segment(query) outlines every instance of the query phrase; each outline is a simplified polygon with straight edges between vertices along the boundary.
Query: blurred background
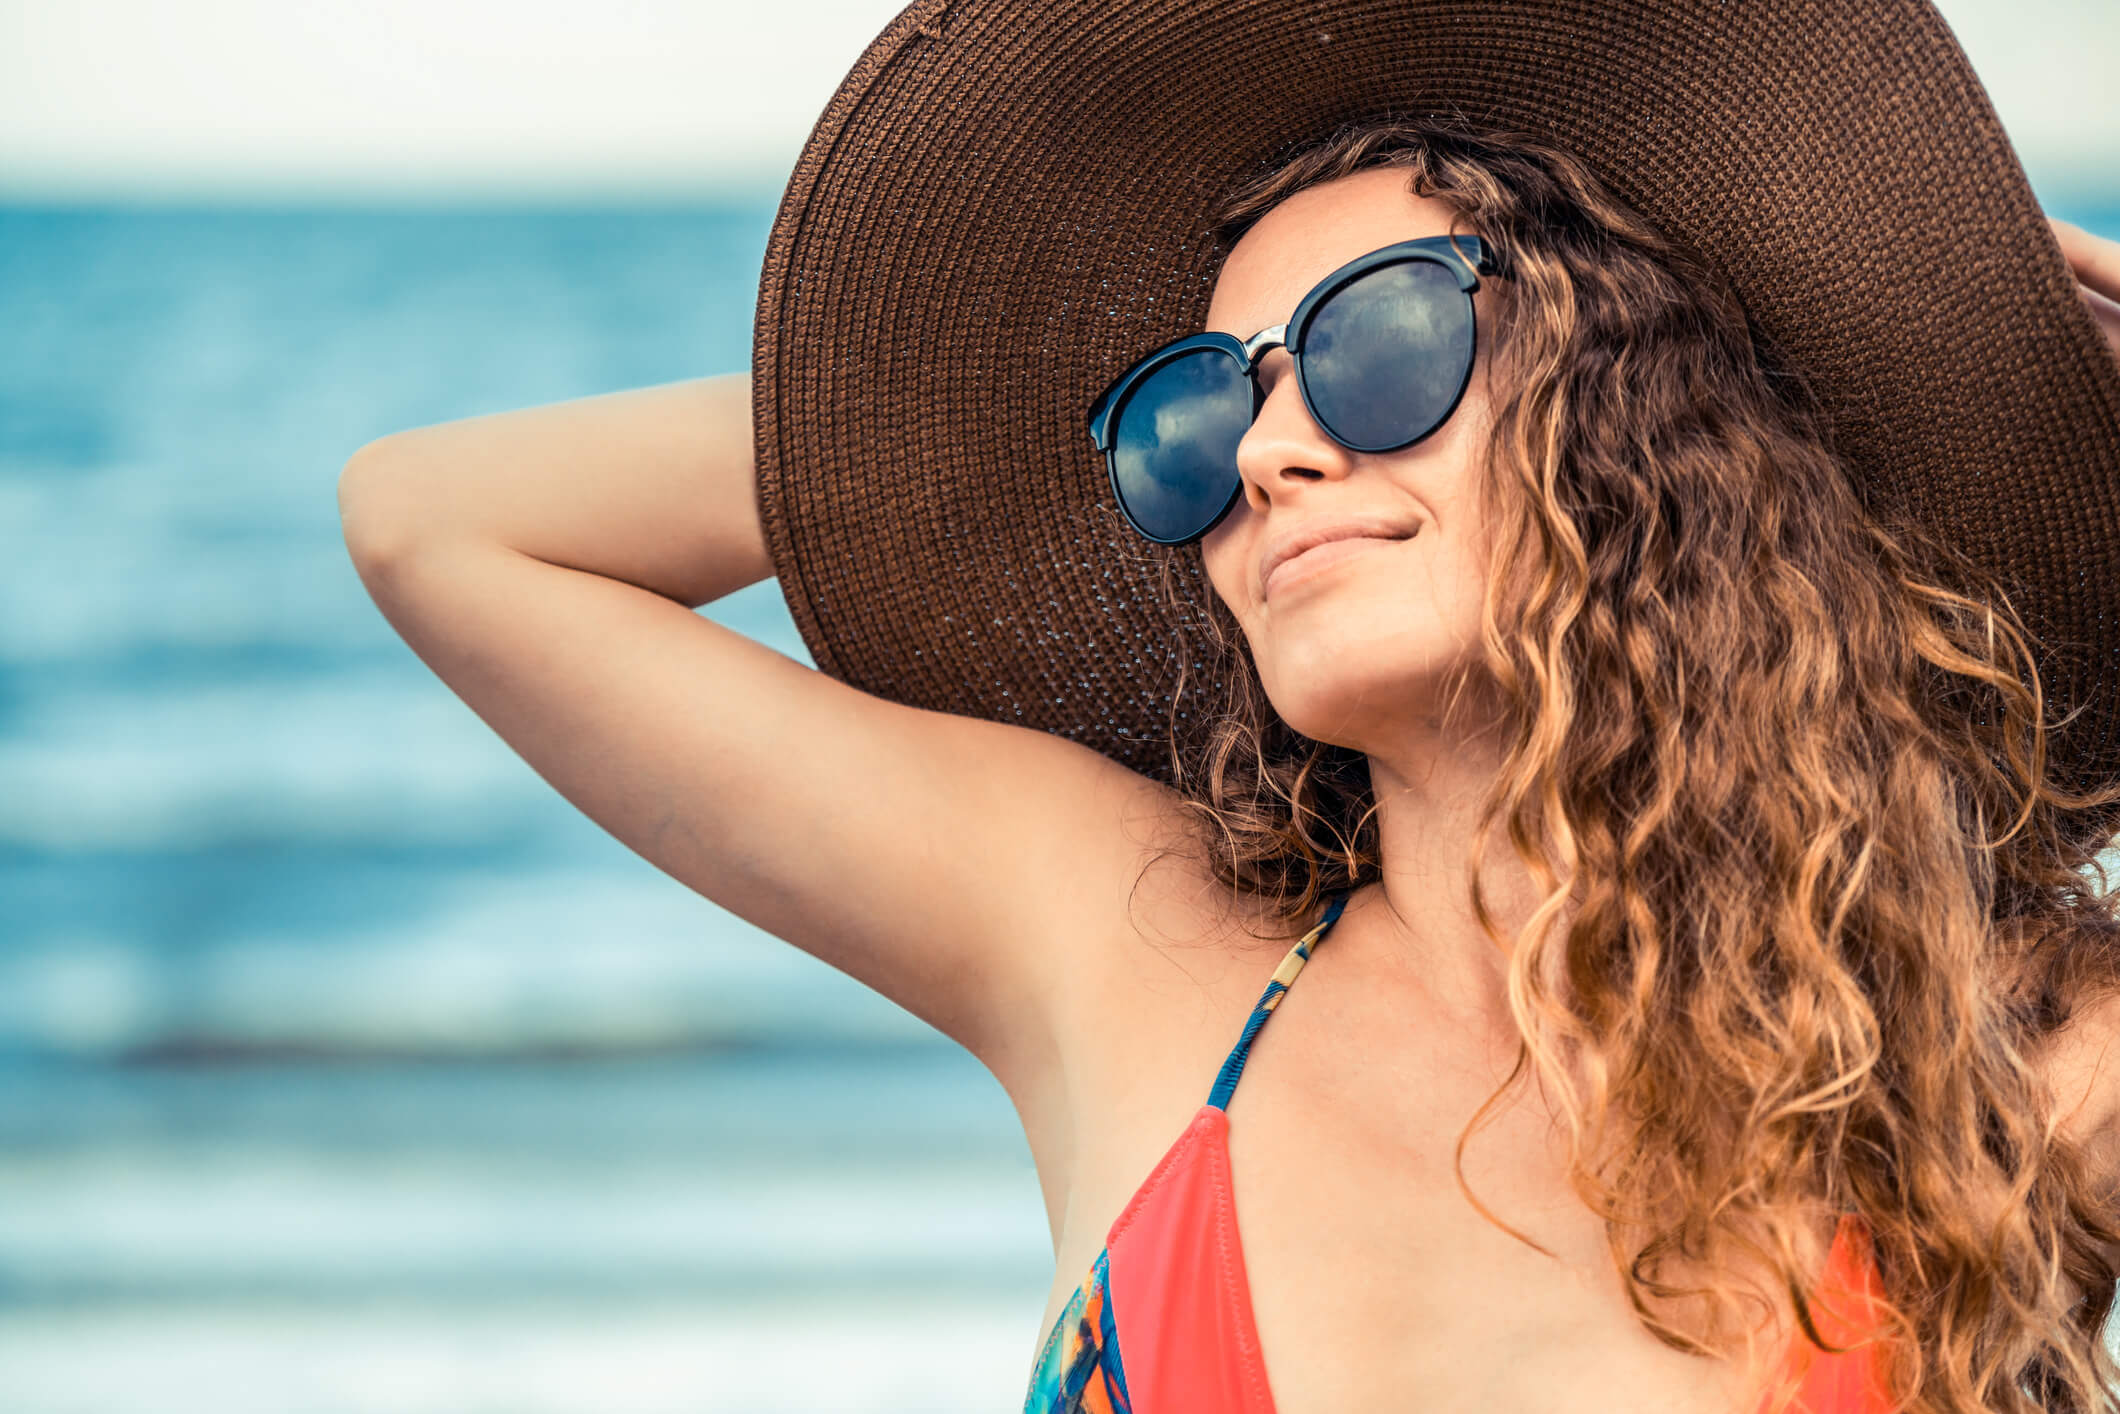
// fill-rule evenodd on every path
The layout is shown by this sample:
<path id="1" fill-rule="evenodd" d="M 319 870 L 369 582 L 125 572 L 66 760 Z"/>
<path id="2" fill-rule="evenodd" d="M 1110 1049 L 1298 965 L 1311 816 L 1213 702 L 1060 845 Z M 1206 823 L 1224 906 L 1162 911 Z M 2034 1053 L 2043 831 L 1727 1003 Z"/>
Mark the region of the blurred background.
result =
<path id="1" fill-rule="evenodd" d="M 548 787 L 417 661 L 371 605 L 342 549 L 334 483 L 356 446 L 414 425 L 746 367 L 763 242 L 803 137 L 850 64 L 900 7 L 877 0 L 780 0 L 780 4 L 213 0 L 0 0 L 0 788 L 0 1411 L 306 1412 L 311 1411 L 976 1411 L 1018 1407 L 1052 1263 L 1034 1172 L 1006 1096 L 973 1059 L 887 1001 L 698 898 L 603 834 Z M 2050 212 L 2120 237 L 2120 9 L 2106 0 L 1943 0 Z M 809 663 L 772 580 L 699 611 Z"/>

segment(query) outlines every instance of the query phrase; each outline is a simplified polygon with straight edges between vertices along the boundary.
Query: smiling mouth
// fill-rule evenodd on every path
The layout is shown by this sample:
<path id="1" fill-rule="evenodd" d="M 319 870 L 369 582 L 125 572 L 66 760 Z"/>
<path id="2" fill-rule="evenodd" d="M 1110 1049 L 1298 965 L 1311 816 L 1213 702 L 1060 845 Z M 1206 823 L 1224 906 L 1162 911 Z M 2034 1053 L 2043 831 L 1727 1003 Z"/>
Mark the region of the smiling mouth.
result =
<path id="1" fill-rule="evenodd" d="M 1281 562 L 1266 579 L 1262 587 L 1262 597 L 1271 597 L 1276 589 L 1323 572 L 1329 566 L 1382 546 L 1401 544 L 1417 538 L 1419 530 L 1403 536 L 1363 536 L 1343 537 L 1314 546 Z"/>

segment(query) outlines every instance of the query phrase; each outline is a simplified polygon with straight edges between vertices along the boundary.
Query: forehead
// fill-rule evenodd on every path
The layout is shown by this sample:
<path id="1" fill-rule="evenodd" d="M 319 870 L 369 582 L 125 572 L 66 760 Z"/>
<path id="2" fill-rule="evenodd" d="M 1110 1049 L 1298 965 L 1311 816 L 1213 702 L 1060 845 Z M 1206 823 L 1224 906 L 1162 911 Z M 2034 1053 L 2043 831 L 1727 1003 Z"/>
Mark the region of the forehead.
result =
<path id="1" fill-rule="evenodd" d="M 1444 200 L 1412 194 L 1406 169 L 1389 166 L 1366 169 L 1295 192 L 1256 221 L 1232 250 L 1218 273 L 1204 328 L 1244 338 L 1288 319 L 1301 297 L 1327 274 L 1361 255 L 1399 241 L 1450 232 L 1454 211 Z"/>

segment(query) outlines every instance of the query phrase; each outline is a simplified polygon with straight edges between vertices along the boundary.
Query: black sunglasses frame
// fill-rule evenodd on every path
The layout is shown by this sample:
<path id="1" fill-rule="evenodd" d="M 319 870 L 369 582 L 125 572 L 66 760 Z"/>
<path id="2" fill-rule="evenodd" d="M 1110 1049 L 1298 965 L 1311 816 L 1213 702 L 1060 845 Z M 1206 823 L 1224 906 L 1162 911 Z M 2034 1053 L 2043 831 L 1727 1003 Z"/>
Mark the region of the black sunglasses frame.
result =
<path id="1" fill-rule="evenodd" d="M 1165 363 L 1202 348 L 1217 348 L 1232 355 L 1251 384 L 1254 420 L 1263 404 L 1256 363 L 1275 346 L 1289 349 L 1299 392 L 1314 422 L 1332 439 L 1354 451 L 1385 452 L 1413 445 L 1446 424 L 1462 397 L 1478 348 L 1477 320 L 1467 315 L 1473 339 L 1457 393 L 1431 425 L 1413 438 L 1380 446 L 1363 446 L 1340 437 L 1316 411 L 1304 373 L 1303 344 L 1313 316 L 1335 292 L 1359 277 L 1381 267 L 1407 261 L 1431 261 L 1451 270 L 1468 304 L 1482 274 L 1502 278 L 1508 274 L 1498 249 L 1471 235 L 1437 235 L 1396 243 L 1359 256 L 1329 273 L 1301 299 L 1287 322 L 1264 329 L 1245 340 L 1218 330 L 1185 336 L 1150 352 L 1119 375 L 1095 398 L 1087 418 L 1092 443 L 1105 462 L 1113 497 L 1124 515 L 1126 503 L 1119 486 L 1113 435 L 1117 414 L 1134 386 Z M 1128 523 L 1145 538 L 1163 545 L 1184 545 L 1207 534 L 1225 517 L 1242 491 L 1242 477 L 1233 475 L 1228 498 L 1205 526 L 1185 536 L 1166 538 L 1150 535 L 1127 514 Z"/>

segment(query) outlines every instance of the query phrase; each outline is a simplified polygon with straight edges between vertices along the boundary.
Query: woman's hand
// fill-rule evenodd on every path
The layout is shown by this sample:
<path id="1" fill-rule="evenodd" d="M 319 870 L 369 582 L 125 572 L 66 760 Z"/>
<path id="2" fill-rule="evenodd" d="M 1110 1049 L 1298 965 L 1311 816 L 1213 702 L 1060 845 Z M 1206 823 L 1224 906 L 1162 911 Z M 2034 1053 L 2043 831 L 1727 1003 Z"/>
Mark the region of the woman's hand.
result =
<path id="1" fill-rule="evenodd" d="M 2058 1033 L 2043 1039 L 2035 1049 L 2032 1063 L 2046 1085 L 2056 1133 L 2083 1155 L 2097 1181 L 2114 1195 L 2120 1195 L 2120 993 L 2110 992 L 2075 1004 L 2071 1017 Z"/>
<path id="2" fill-rule="evenodd" d="M 2080 296 L 2093 315 L 2116 355 L 2120 355 L 2120 242 L 2095 235 L 2060 219 L 2049 217 L 2049 223 L 2078 281 Z"/>

